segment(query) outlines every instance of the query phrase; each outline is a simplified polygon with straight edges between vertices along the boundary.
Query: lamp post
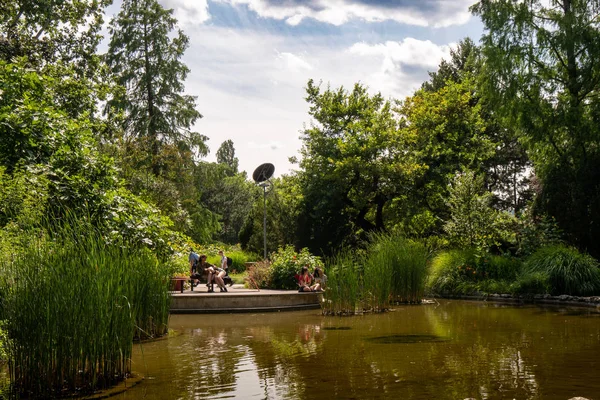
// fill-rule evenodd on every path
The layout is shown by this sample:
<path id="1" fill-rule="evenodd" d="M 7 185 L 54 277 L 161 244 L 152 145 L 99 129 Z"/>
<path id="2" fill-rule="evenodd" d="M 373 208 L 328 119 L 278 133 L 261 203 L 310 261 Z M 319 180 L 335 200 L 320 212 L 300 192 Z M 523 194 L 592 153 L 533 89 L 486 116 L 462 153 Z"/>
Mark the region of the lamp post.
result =
<path id="1" fill-rule="evenodd" d="M 266 228 L 266 200 L 267 188 L 271 186 L 271 182 L 269 181 L 259 182 L 259 186 L 263 188 L 263 233 L 264 255 L 264 260 L 268 259 L 267 258 L 267 249 Z"/>
<path id="2" fill-rule="evenodd" d="M 264 163 L 255 169 L 253 176 L 254 181 L 263 189 L 263 230 L 264 260 L 268 259 L 267 258 L 267 250 L 266 227 L 266 199 L 267 189 L 272 188 L 272 183 L 268 180 L 273 174 L 275 169 L 274 165 L 270 163 Z"/>

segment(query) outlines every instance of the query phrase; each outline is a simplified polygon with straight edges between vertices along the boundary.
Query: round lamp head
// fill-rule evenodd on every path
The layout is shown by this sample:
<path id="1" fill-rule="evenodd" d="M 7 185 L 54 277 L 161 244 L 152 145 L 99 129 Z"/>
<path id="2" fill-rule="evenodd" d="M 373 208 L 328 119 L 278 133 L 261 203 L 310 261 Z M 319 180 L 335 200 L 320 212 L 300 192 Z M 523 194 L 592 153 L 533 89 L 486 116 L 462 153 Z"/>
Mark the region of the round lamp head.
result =
<path id="1" fill-rule="evenodd" d="M 272 177 L 273 174 L 275 169 L 274 165 L 270 163 L 265 163 L 263 164 L 262 164 L 254 170 L 253 175 L 253 180 L 257 183 L 263 182 L 267 180 Z"/>

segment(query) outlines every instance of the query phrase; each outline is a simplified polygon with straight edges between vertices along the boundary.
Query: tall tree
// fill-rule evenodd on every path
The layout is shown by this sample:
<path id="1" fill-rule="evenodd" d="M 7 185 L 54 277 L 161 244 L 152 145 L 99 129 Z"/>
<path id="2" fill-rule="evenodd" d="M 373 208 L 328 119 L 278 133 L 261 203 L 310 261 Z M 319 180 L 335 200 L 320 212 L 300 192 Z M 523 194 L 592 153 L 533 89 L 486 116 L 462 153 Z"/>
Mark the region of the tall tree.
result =
<path id="1" fill-rule="evenodd" d="M 123 127 L 127 138 L 138 139 L 145 145 L 151 156 L 150 164 L 154 175 L 159 176 L 166 167 L 160 155 L 163 146 L 169 144 L 186 151 L 190 149 L 197 154 L 206 155 L 208 150 L 205 144 L 206 137 L 192 130 L 192 126 L 202 115 L 196 110 L 195 97 L 184 94 L 184 82 L 190 69 L 180 60 L 188 46 L 189 39 L 180 29 L 175 32 L 177 20 L 172 16 L 174 10 L 166 10 L 155 0 L 124 0 L 120 12 L 111 22 L 109 28 L 111 38 L 106 59 L 111 71 L 125 90 L 121 96 L 117 96 L 109 102 L 106 111 L 111 114 L 123 111 L 125 115 Z"/>
<path id="2" fill-rule="evenodd" d="M 394 203 L 394 211 L 399 215 L 397 219 L 404 222 L 404 228 L 409 234 L 424 235 L 441 234 L 441 222 L 448 219 L 449 213 L 447 202 L 448 186 L 457 171 L 465 168 L 482 171 L 484 162 L 494 155 L 495 143 L 486 133 L 486 122 L 482 117 L 481 106 L 476 99 L 476 86 L 473 77 L 466 77 L 460 82 L 446 81 L 445 85 L 435 92 L 420 90 L 400 104 L 398 110 L 401 116 L 401 126 L 406 136 L 415 138 L 415 143 L 407 150 L 414 154 L 419 164 L 424 165 L 423 172 L 418 175 L 415 184 L 407 194 L 407 201 Z"/>
<path id="3" fill-rule="evenodd" d="M 338 246 L 355 234 L 386 229 L 385 209 L 396 196 L 404 190 L 418 168 L 409 154 L 403 151 L 409 138 L 399 131 L 390 102 L 385 100 L 381 94 L 371 95 L 363 85 L 357 83 L 350 92 L 344 88 L 323 90 L 310 79 L 306 89 L 310 116 L 315 120 L 302 134 L 300 185 L 302 189 L 304 208 L 302 229 L 305 242 L 300 245 L 310 247 L 315 251 L 323 250 L 328 251 Z"/>
<path id="4" fill-rule="evenodd" d="M 102 27 L 104 6 L 111 4 L 111 0 L 96 0 L 92 1 L 70 0 L 13 0 L 0 2 L 0 58 L 9 61 L 16 57 L 27 57 L 30 66 L 41 67 L 47 64 L 59 62 L 67 63 L 75 70 L 81 74 L 87 75 L 94 72 L 97 63 L 95 51 L 101 37 L 99 33 Z"/>
<path id="5" fill-rule="evenodd" d="M 598 93 L 600 78 L 600 32 L 597 21 L 600 8 L 599 0 L 572 0 L 552 1 L 532 0 L 521 2 L 509 0 L 484 0 L 473 6 L 472 11 L 482 18 L 486 31 L 482 39 L 485 58 L 486 95 L 493 101 L 495 108 L 502 112 L 521 131 L 521 140 L 526 144 L 542 186 L 536 202 L 539 208 L 555 218 L 572 243 L 600 256 L 600 245 L 597 239 L 600 235 L 600 100 Z"/>
<path id="6" fill-rule="evenodd" d="M 235 149 L 232 140 L 225 140 L 221 145 L 217 151 L 216 155 L 218 163 L 228 166 L 230 173 L 229 175 L 232 176 L 238 172 L 238 167 L 239 161 L 237 157 L 235 157 Z"/>
<path id="7" fill-rule="evenodd" d="M 498 208 L 508 210 L 518 215 L 531 199 L 530 173 L 531 165 L 524 147 L 520 142 L 513 126 L 509 124 L 496 112 L 494 108 L 481 94 L 479 89 L 483 63 L 480 49 L 469 37 L 458 43 L 455 49 L 451 49 L 450 60 L 442 60 L 437 71 L 429 73 L 431 79 L 423 83 L 422 89 L 428 92 L 437 92 L 449 84 L 462 82 L 469 78 L 475 84 L 470 99 L 470 106 L 479 107 L 481 118 L 485 121 L 485 125 L 483 134 L 495 143 L 495 153 L 484 161 L 480 168 L 481 172 L 485 172 L 485 182 L 487 189 L 493 193 L 493 202 Z"/>

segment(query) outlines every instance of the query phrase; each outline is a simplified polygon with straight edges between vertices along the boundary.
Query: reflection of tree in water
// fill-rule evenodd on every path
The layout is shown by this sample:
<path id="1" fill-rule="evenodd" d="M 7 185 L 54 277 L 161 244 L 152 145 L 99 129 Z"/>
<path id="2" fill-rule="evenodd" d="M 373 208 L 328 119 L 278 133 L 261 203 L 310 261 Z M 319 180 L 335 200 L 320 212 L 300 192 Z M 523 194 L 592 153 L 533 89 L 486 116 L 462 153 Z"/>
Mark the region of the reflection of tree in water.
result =
<path id="1" fill-rule="evenodd" d="M 593 379 L 595 369 L 589 363 L 577 366 L 579 359 L 591 360 L 589 354 L 597 354 L 600 349 L 600 324 L 592 324 L 580 316 L 541 312 L 536 309 L 515 309 L 475 303 L 449 302 L 438 307 L 430 306 L 401 307 L 392 313 L 341 318 L 299 314 L 228 318 L 206 317 L 201 324 L 192 325 L 190 336 L 186 336 L 185 348 L 179 340 L 168 346 L 172 363 L 178 370 L 172 388 L 185 388 L 175 398 L 199 398 L 252 395 L 263 399 L 412 398 L 461 399 L 471 397 L 481 399 L 516 398 L 570 398 L 576 395 L 591 398 L 600 391 L 600 383 Z M 560 392 L 561 384 L 567 382 L 570 386 L 572 380 L 589 391 L 577 393 Z M 195 361 L 178 364 L 177 360 L 188 357 Z M 415 337 L 433 340 L 420 342 Z"/>
<path id="2" fill-rule="evenodd" d="M 174 382 L 174 387 L 182 387 L 182 393 L 188 393 L 189 398 L 208 398 L 220 393 L 226 393 L 235 389 L 236 379 L 242 359 L 249 357 L 247 350 L 241 343 L 236 343 L 235 337 L 240 336 L 228 328 L 209 327 L 201 329 L 197 329 L 192 332 L 192 339 L 187 352 L 190 358 L 198 361 L 191 363 L 187 362 L 177 366 L 182 370 L 177 376 L 184 377 L 185 381 Z"/>
<path id="3" fill-rule="evenodd" d="M 563 380 L 573 370 L 565 365 L 585 359 L 576 355 L 591 351 L 596 354 L 600 347 L 600 326 L 586 323 L 579 317 L 557 319 L 557 310 L 542 310 L 534 307 L 520 308 L 492 305 L 463 305 L 453 305 L 447 311 L 442 308 L 435 312 L 440 316 L 434 324 L 438 324 L 437 330 L 451 332 L 455 340 L 445 348 L 433 347 L 429 356 L 438 371 L 453 378 L 448 383 L 449 398 L 477 397 L 482 399 L 495 398 L 545 398 L 557 396 L 556 381 Z M 579 377 L 589 394 L 600 389 L 596 382 L 595 389 L 588 386 L 597 380 L 588 375 Z M 572 389 L 565 388 L 563 398 L 573 397 Z M 584 390 L 577 395 L 584 395 Z"/>

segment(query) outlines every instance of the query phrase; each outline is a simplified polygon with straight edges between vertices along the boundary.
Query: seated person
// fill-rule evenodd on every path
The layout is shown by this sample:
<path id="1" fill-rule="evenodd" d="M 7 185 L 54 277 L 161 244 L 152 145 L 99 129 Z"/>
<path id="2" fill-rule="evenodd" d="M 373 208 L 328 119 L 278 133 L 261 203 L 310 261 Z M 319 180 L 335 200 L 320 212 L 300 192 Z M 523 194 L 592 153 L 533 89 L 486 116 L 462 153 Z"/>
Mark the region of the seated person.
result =
<path id="1" fill-rule="evenodd" d="M 207 262 L 207 255 L 200 255 L 200 267 L 206 272 L 208 276 L 207 281 L 207 285 L 209 288 L 208 292 L 214 292 L 213 285 L 216 282 L 221 292 L 227 292 L 223 278 L 226 273 L 223 269 L 215 266 Z"/>
<path id="2" fill-rule="evenodd" d="M 308 267 L 302 267 L 301 273 L 298 278 L 299 292 L 305 292 L 320 291 L 321 289 L 320 284 L 316 284 L 311 286 L 312 281 L 312 277 L 308 271 Z"/>
<path id="3" fill-rule="evenodd" d="M 327 276 L 325 275 L 323 270 L 319 267 L 317 266 L 314 268 L 313 275 L 315 283 L 320 285 L 320 288 L 324 289 L 327 279 Z"/>

